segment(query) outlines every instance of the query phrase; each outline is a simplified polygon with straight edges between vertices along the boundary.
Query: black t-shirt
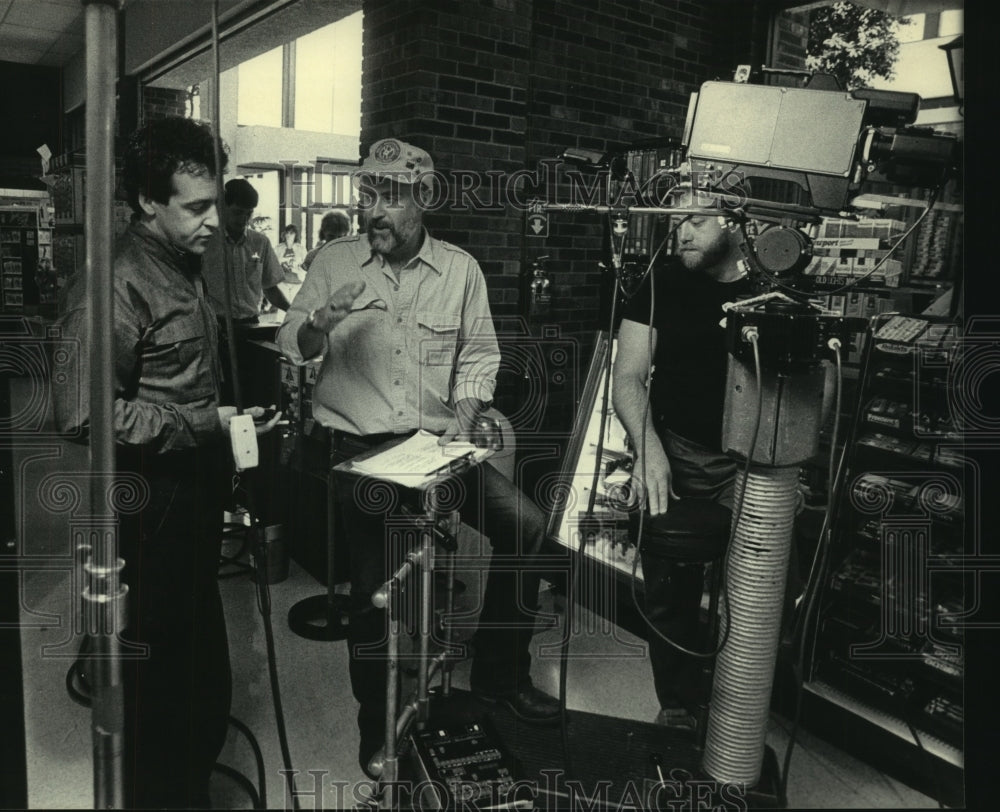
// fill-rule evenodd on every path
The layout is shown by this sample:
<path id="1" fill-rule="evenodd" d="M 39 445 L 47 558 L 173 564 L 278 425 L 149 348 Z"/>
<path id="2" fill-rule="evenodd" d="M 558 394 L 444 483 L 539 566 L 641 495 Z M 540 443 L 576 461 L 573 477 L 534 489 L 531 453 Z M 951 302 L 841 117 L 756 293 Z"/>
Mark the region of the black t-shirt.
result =
<path id="1" fill-rule="evenodd" d="M 656 428 L 668 430 L 721 452 L 721 437 L 728 355 L 725 343 L 725 330 L 719 325 L 724 316 L 722 305 L 750 294 L 753 288 L 747 277 L 731 282 L 719 282 L 701 271 L 691 271 L 672 258 L 652 271 L 655 302 L 653 325 L 657 331 L 650 407 Z M 650 321 L 650 278 L 648 275 L 639 290 L 625 305 L 623 318 L 645 325 Z"/>

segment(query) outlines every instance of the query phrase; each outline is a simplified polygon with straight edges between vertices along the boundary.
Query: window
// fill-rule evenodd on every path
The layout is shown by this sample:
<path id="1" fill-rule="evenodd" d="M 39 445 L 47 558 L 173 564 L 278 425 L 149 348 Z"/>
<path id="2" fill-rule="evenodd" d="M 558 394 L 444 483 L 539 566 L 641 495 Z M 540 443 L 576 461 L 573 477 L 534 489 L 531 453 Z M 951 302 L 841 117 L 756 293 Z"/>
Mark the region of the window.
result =
<path id="1" fill-rule="evenodd" d="M 278 47 L 240 64 L 237 71 L 239 80 L 237 120 L 239 125 L 256 125 L 280 127 L 282 112 L 282 79 L 283 47 Z"/>
<path id="2" fill-rule="evenodd" d="M 357 136 L 360 132 L 362 15 L 360 11 L 240 64 L 238 68 L 239 86 L 237 118 L 240 125 L 283 126 L 283 86 L 293 102 L 291 121 L 295 129 Z M 285 49 L 294 53 L 294 72 L 284 77 Z"/>
<path id="3" fill-rule="evenodd" d="M 362 12 L 358 12 L 298 39 L 295 45 L 294 125 L 296 129 L 352 135 L 360 132 Z"/>

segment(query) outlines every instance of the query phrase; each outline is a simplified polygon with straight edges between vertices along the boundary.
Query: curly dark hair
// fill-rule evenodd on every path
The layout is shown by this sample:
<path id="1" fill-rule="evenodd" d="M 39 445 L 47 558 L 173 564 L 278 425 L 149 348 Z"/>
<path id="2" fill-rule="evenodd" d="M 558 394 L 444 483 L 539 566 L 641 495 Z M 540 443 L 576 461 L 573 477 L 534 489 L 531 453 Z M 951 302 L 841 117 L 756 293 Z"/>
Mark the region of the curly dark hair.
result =
<path id="1" fill-rule="evenodd" d="M 347 235 L 350 229 L 350 222 L 348 216 L 343 212 L 336 209 L 325 214 L 321 221 L 320 230 L 320 238 L 324 240 L 332 240 Z"/>
<path id="2" fill-rule="evenodd" d="M 181 117 L 168 117 L 148 122 L 130 136 L 125 152 L 122 183 L 130 205 L 135 213 L 141 213 L 139 194 L 165 205 L 174 191 L 172 176 L 177 172 L 185 172 L 195 176 L 208 175 L 214 177 L 217 173 L 212 130 L 207 124 Z M 220 171 L 224 172 L 228 163 L 228 155 L 223 147 Z"/>

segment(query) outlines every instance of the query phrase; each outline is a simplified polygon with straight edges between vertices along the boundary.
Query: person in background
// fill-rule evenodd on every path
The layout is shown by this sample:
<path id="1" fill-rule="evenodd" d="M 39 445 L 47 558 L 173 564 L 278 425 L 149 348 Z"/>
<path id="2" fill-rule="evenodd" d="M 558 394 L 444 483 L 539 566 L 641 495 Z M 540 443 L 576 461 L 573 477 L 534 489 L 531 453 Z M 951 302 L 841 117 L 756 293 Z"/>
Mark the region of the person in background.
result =
<path id="1" fill-rule="evenodd" d="M 206 252 L 204 260 L 204 274 L 210 300 L 221 323 L 226 311 L 226 293 L 224 273 L 228 259 L 232 304 L 232 318 L 237 328 L 258 324 L 263 298 L 276 309 L 287 311 L 290 302 L 278 286 L 284 279 L 281 265 L 270 242 L 264 234 L 249 229 L 248 225 L 259 200 L 257 190 L 244 178 L 235 178 L 225 183 L 225 205 L 223 214 L 224 240 L 214 241 Z"/>
<path id="2" fill-rule="evenodd" d="M 332 241 L 319 252 L 276 338 L 280 349 L 293 363 L 304 364 L 322 353 L 323 359 L 312 397 L 315 420 L 332 432 L 332 465 L 338 465 L 393 438 L 402 438 L 422 429 L 441 435 L 439 442 L 471 438 L 479 417 L 492 400 L 500 357 L 482 270 L 470 253 L 430 236 L 423 224 L 425 201 L 433 193 L 431 156 L 415 146 L 390 138 L 374 143 L 362 166 L 365 233 Z M 489 537 L 495 560 L 486 579 L 470 681 L 473 692 L 486 703 L 503 705 L 528 724 L 553 724 L 559 719 L 559 702 L 532 684 L 530 650 L 540 573 L 525 566 L 541 548 L 547 521 L 538 507 L 489 464 L 474 467 L 463 478 L 462 519 Z M 364 772 L 383 741 L 386 687 L 386 613 L 372 605 L 371 596 L 395 569 L 387 526 L 403 514 L 368 504 L 354 495 L 364 493 L 366 484 L 334 477 L 336 505 L 351 560 L 350 621 L 348 627 L 351 684 L 359 706 L 359 762 Z"/>
<path id="3" fill-rule="evenodd" d="M 302 279 L 299 273 L 306 254 L 305 248 L 299 241 L 299 235 L 298 228 L 293 224 L 287 224 L 282 232 L 282 241 L 277 247 L 276 252 L 283 270 L 285 283 L 295 285 L 301 284 Z"/>
<path id="4" fill-rule="evenodd" d="M 217 317 L 223 366 L 223 394 L 228 403 L 236 399 L 228 357 L 231 345 L 236 352 L 241 394 L 253 388 L 251 377 L 254 373 L 252 359 L 248 357 L 247 340 L 253 337 L 252 329 L 260 324 L 262 295 L 275 309 L 288 310 L 289 302 L 279 285 L 283 280 L 283 272 L 272 245 L 264 234 L 247 228 L 258 201 L 258 193 L 246 179 L 236 178 L 225 183 L 225 205 L 222 216 L 225 228 L 223 238 L 212 241 L 205 253 L 203 264 L 203 272 L 209 297 Z M 230 274 L 231 313 L 235 336 L 230 340 L 226 333 L 226 290 L 224 273 L 227 263 Z"/>
<path id="5" fill-rule="evenodd" d="M 220 365 L 214 312 L 206 299 L 201 268 L 204 252 L 219 236 L 216 177 L 226 166 L 216 166 L 213 134 L 207 126 L 189 119 L 172 117 L 150 122 L 128 139 L 122 178 L 135 217 L 116 245 L 113 273 L 113 426 L 118 477 L 143 483 L 137 509 L 119 512 L 119 552 L 125 563 L 121 581 L 128 586 L 125 641 L 149 647 L 145 657 L 123 660 L 125 808 L 210 808 L 209 777 L 226 738 L 231 694 L 231 676 L 225 620 L 218 585 L 224 504 L 230 489 L 232 461 L 227 434 L 236 409 L 220 399 Z M 95 373 L 88 350 L 92 345 L 85 271 L 72 276 L 63 293 L 60 323 L 63 337 L 76 343 L 70 374 L 52 380 L 54 414 L 59 430 L 86 439 L 92 417 L 87 382 Z M 281 414 L 256 430 L 271 431 Z M 258 418 L 265 410 L 255 406 L 246 412 Z M 70 383 L 80 381 L 79 393 Z"/>
<path id="6" fill-rule="evenodd" d="M 313 249 L 308 252 L 302 262 L 302 271 L 307 272 L 316 255 L 325 244 L 335 239 L 348 235 L 350 231 L 350 220 L 344 212 L 337 210 L 333 210 L 326 213 L 322 218 L 319 233 L 319 242 Z"/>

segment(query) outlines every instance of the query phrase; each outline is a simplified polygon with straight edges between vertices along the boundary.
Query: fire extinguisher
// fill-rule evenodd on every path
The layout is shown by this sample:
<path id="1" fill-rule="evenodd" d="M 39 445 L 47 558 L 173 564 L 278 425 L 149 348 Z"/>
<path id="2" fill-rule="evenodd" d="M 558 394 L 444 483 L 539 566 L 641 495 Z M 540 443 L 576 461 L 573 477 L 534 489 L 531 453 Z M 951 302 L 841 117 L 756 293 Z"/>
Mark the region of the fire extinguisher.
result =
<path id="1" fill-rule="evenodd" d="M 544 263 L 549 256 L 541 256 L 532 261 L 532 268 L 528 283 L 528 310 L 527 315 L 529 319 L 537 319 L 549 315 L 551 308 L 551 282 L 544 267 Z"/>

